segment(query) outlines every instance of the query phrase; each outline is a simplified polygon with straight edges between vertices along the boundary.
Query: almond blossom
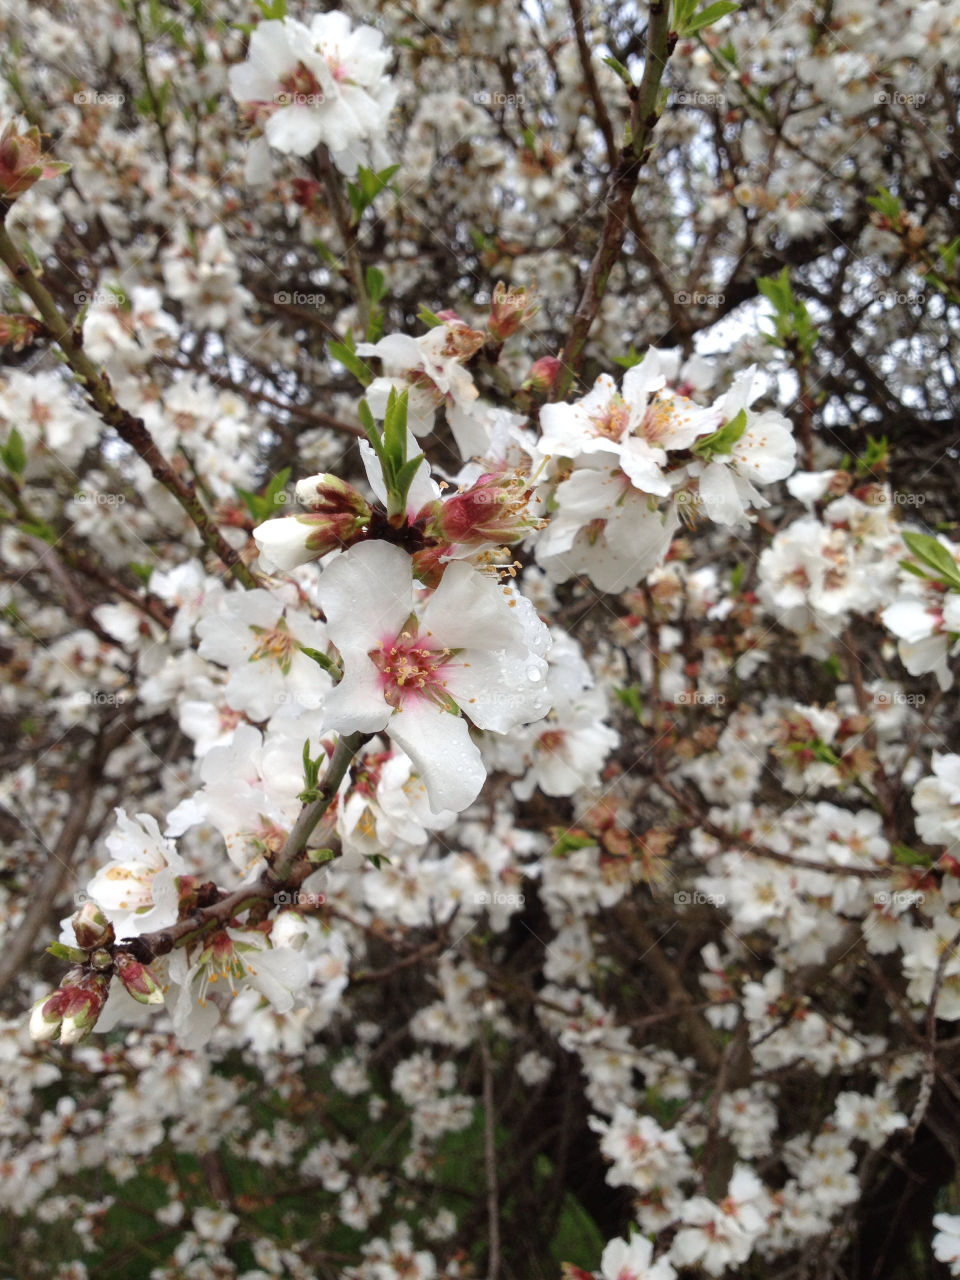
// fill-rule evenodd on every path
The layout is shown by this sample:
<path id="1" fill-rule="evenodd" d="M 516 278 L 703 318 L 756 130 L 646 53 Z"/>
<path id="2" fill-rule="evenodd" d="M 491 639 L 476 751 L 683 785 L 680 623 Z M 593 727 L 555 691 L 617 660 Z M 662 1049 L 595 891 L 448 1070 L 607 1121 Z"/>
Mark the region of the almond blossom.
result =
<path id="1" fill-rule="evenodd" d="M 290 17 L 260 22 L 251 36 L 247 60 L 229 71 L 230 92 L 261 130 L 270 149 L 304 157 L 324 143 L 338 169 L 351 176 L 364 162 L 380 169 L 388 162 L 382 137 L 397 93 L 384 73 L 390 56 L 382 47 L 382 36 L 375 28 L 363 25 L 353 28 L 347 15 L 337 10 L 314 15 L 309 25 Z M 269 177 L 269 158 L 259 146 L 248 159 L 248 181 L 263 182 Z"/>
<path id="2" fill-rule="evenodd" d="M 642 1236 L 636 1236 L 629 1242 L 620 1238 L 612 1240 L 605 1246 L 600 1264 L 602 1280 L 675 1280 L 676 1274 L 668 1259 L 663 1258 L 653 1261 L 653 1248 L 649 1240 Z"/>
<path id="3" fill-rule="evenodd" d="M 118 937 L 130 937 L 174 923 L 177 918 L 178 900 L 176 877 L 187 872 L 187 863 L 178 853 L 172 841 L 162 837 L 156 819 L 147 814 L 139 814 L 132 820 L 122 808 L 117 808 L 115 829 L 104 841 L 112 861 L 100 868 L 88 884 L 88 894 L 102 909 L 114 927 Z"/>
<path id="4" fill-rule="evenodd" d="M 425 785 L 433 810 L 463 810 L 475 799 L 486 776 L 478 748 L 469 736 L 467 719 L 479 728 L 501 733 L 542 716 L 547 709 L 545 682 L 547 670 L 543 657 L 550 637 L 525 600 L 463 562 L 453 562 L 445 571 L 439 587 L 423 601 L 416 599 L 411 558 L 397 547 L 369 541 L 344 552 L 325 571 L 316 591 L 327 620 L 327 632 L 343 656 L 344 678 L 325 696 L 322 724 L 343 733 L 384 731 L 409 756 Z"/>

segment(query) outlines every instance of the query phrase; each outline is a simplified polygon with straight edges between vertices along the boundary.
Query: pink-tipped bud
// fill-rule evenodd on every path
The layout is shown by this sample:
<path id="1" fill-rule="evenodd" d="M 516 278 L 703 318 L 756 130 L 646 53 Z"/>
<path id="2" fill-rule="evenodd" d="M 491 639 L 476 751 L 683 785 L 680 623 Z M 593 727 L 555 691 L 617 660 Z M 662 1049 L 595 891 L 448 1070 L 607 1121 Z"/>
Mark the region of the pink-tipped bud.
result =
<path id="1" fill-rule="evenodd" d="M 110 977 L 101 973 L 90 973 L 75 987 L 68 988 L 59 1043 L 64 1045 L 78 1043 L 92 1031 L 104 1007 L 109 991 Z"/>
<path id="2" fill-rule="evenodd" d="M 162 1004 L 164 999 L 162 991 L 149 968 L 135 959 L 129 952 L 118 952 L 114 958 L 115 971 L 129 994 L 140 1003 L 151 1005 Z"/>
<path id="3" fill-rule="evenodd" d="M 84 950 L 90 951 L 105 946 L 114 940 L 114 929 L 97 904 L 88 900 L 74 914 L 71 920 L 78 946 Z"/>
<path id="4" fill-rule="evenodd" d="M 444 544 L 478 545 L 487 543 L 508 544 L 520 540 L 531 530 L 539 526 L 539 521 L 528 512 L 528 500 L 531 492 L 527 477 L 515 469 L 483 474 L 471 487 L 444 500 L 436 502 L 427 523 L 427 533 Z"/>
<path id="5" fill-rule="evenodd" d="M 325 189 L 322 183 L 312 178 L 293 177 L 291 181 L 292 194 L 294 202 L 308 211 L 318 212 L 325 207 Z"/>
<path id="6" fill-rule="evenodd" d="M 296 486 L 297 501 L 312 512 L 319 512 L 333 514 L 349 514 L 369 520 L 371 513 L 370 506 L 359 492 L 347 482 L 332 474 L 320 474 L 300 480 Z"/>
<path id="7" fill-rule="evenodd" d="M 531 299 L 524 288 L 508 290 L 502 281 L 498 281 L 494 290 L 490 318 L 488 322 L 488 331 L 495 340 L 501 343 L 514 334 L 536 314 L 538 307 Z"/>
<path id="8" fill-rule="evenodd" d="M 31 188 L 38 180 L 57 176 L 70 168 L 69 163 L 49 161 L 43 154 L 39 129 L 35 126 L 22 133 L 17 132 L 15 124 L 10 121 L 0 135 L 0 195 L 8 200 L 15 198 Z"/>
<path id="9" fill-rule="evenodd" d="M 338 477 L 330 474 L 321 474 L 299 481 L 296 487 L 297 500 L 311 510 L 303 514 L 269 520 L 254 529 L 254 538 L 265 558 L 278 568 L 287 571 L 339 549 L 345 549 L 363 538 L 372 516 L 371 507 L 357 490 Z"/>
<path id="10" fill-rule="evenodd" d="M 556 357 L 546 356 L 535 361 L 521 389 L 540 395 L 549 395 L 556 385 L 563 367 L 562 361 Z"/>
<path id="11" fill-rule="evenodd" d="M 29 1029 L 32 1039 L 37 1042 L 49 1041 L 58 1038 L 62 1022 L 62 1010 L 63 1000 L 62 991 L 58 989 L 47 994 L 35 1003 L 30 1016 Z"/>
<path id="12" fill-rule="evenodd" d="M 334 550 L 344 549 L 363 539 L 369 518 L 347 514 L 306 513 L 301 515 L 271 519 L 254 529 L 253 534 L 258 547 L 270 564 L 281 570 L 288 571 L 298 566 L 320 558 Z"/>
<path id="13" fill-rule="evenodd" d="M 110 976 L 77 968 L 69 972 L 60 988 L 35 1004 L 30 1018 L 30 1033 L 34 1040 L 45 1041 L 58 1038 L 62 1045 L 78 1043 L 92 1031 L 103 1009 L 109 990 Z"/>
<path id="14" fill-rule="evenodd" d="M 15 352 L 19 352 L 34 342 L 43 330 L 42 322 L 26 314 L 17 313 L 10 315 L 0 315 L 0 346 L 8 346 Z"/>

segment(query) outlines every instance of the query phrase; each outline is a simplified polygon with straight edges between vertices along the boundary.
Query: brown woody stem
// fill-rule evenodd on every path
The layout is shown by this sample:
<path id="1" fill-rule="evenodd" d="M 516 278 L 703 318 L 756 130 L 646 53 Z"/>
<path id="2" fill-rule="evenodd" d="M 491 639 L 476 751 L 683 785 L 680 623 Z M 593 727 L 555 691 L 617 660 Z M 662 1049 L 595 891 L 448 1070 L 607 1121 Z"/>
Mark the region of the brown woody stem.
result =
<path id="1" fill-rule="evenodd" d="M 236 550 L 225 541 L 214 521 L 204 508 L 192 483 L 179 476 L 158 448 L 143 422 L 118 404 L 108 377 L 97 368 L 82 349 L 81 340 L 60 312 L 52 296 L 23 257 L 5 227 L 0 224 L 0 259 L 7 268 L 15 284 L 29 296 L 36 306 L 51 337 L 61 349 L 90 402 L 104 421 L 147 463 L 153 475 L 177 500 L 197 529 L 206 547 L 219 558 L 245 587 L 254 588 L 260 584 Z M 9 206 L 0 202 L 0 212 L 5 216 Z"/>
<path id="2" fill-rule="evenodd" d="M 599 246 L 589 269 L 586 281 L 561 358 L 563 366 L 550 398 L 555 401 L 563 400 L 578 374 L 589 333 L 605 293 L 611 272 L 620 255 L 627 230 L 629 213 L 641 170 L 648 156 L 651 135 L 659 119 L 658 104 L 661 82 L 670 50 L 669 5 L 666 0 L 653 0 L 650 4 L 644 70 L 640 85 L 630 92 L 631 102 L 630 141 L 620 153 L 619 160 L 610 177 L 606 200 L 606 213 Z"/>

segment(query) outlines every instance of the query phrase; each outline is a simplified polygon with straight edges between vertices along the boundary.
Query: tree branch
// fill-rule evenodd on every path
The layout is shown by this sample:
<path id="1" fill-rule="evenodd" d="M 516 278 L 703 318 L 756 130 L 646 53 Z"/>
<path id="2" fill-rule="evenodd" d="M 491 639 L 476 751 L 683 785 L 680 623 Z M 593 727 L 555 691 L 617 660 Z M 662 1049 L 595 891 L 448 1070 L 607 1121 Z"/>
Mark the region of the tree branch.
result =
<path id="1" fill-rule="evenodd" d="M 669 7 L 667 0 L 650 0 L 644 71 L 640 85 L 630 90 L 631 106 L 630 139 L 610 177 L 606 201 L 606 213 L 599 246 L 590 267 L 586 281 L 561 358 L 563 366 L 550 398 L 556 401 L 565 397 L 578 373 L 589 333 L 605 293 L 612 269 L 620 255 L 628 226 L 628 215 L 641 170 L 649 155 L 651 135 L 659 119 L 658 102 L 661 81 L 670 52 Z"/>
<path id="2" fill-rule="evenodd" d="M 147 463 L 153 475 L 177 500 L 197 529 L 204 543 L 248 589 L 258 586 L 258 581 L 236 551 L 224 539 L 215 523 L 203 507 L 193 485 L 178 475 L 158 448 L 142 420 L 121 407 L 117 401 L 108 377 L 98 369 L 82 349 L 82 341 L 61 314 L 52 296 L 22 256 L 4 225 L 0 225 L 0 259 L 7 268 L 16 286 L 24 290 L 35 304 L 51 337 L 61 349 L 90 402 L 104 420 Z M 5 220 L 10 205 L 0 201 L 0 212 Z"/>

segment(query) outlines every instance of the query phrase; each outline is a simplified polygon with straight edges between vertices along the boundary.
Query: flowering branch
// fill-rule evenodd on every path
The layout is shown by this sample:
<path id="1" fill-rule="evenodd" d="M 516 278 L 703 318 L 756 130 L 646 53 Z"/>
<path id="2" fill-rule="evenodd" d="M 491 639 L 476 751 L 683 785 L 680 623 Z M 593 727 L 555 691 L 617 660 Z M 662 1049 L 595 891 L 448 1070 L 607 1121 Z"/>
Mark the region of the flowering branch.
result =
<path id="1" fill-rule="evenodd" d="M 227 543 L 200 501 L 193 485 L 178 475 L 159 449 L 143 422 L 119 405 L 107 376 L 99 371 L 83 350 L 81 339 L 60 312 L 52 296 L 20 253 L 4 225 L 0 225 L 0 259 L 7 268 L 15 284 L 26 292 L 36 306 L 51 337 L 61 349 L 91 403 L 103 419 L 146 462 L 154 476 L 177 500 L 197 529 L 204 543 L 247 589 L 258 586 L 257 580 L 235 549 Z M 0 214 L 4 220 L 10 207 L 9 200 L 1 200 Z"/>
<path id="2" fill-rule="evenodd" d="M 371 306 L 355 231 L 351 226 L 349 214 L 344 200 L 339 177 L 335 170 L 327 146 L 320 146 L 315 161 L 317 175 L 323 182 L 327 193 L 331 211 L 344 247 L 344 255 L 354 288 L 363 336 L 367 337 L 371 314 Z"/>
<path id="3" fill-rule="evenodd" d="M 309 839 L 317 824 L 332 802 L 353 758 L 372 735 L 359 733 L 340 736 L 324 778 L 323 784 L 318 790 L 315 798 L 304 807 L 282 848 L 272 863 L 271 874 L 274 881 L 283 883 L 293 865 L 306 848 Z"/>
<path id="4" fill-rule="evenodd" d="M 5 939 L 0 965 L 0 991 L 16 979 L 71 869 L 71 864 L 83 835 L 100 779 L 110 754 L 128 738 L 133 726 L 125 719 L 111 721 L 94 742 L 89 757 L 73 777 L 70 791 L 72 802 L 58 839 L 36 884 L 31 888 L 29 904 L 15 932 Z"/>
<path id="5" fill-rule="evenodd" d="M 561 356 L 562 368 L 550 398 L 556 402 L 564 399 L 578 373 L 588 336 L 606 290 L 610 274 L 620 254 L 628 226 L 628 214 L 642 167 L 649 155 L 651 135 L 660 117 L 658 102 L 661 82 L 672 45 L 669 23 L 669 7 L 665 0 L 652 0 L 649 11 L 644 70 L 640 85 L 629 90 L 631 102 L 630 137 L 611 176 L 606 201 L 606 214 L 599 247 L 591 264 L 570 333 Z"/>

